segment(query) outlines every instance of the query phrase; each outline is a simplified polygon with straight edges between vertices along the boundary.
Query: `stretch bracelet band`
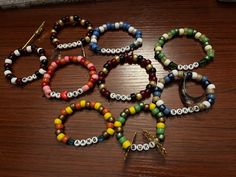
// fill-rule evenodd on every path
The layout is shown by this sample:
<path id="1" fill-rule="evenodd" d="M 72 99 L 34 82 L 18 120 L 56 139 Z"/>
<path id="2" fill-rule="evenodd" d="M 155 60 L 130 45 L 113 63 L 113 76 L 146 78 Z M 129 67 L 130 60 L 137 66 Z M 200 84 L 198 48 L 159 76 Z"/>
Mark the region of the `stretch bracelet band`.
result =
<path id="1" fill-rule="evenodd" d="M 162 144 L 164 141 L 165 137 L 164 132 L 165 134 L 165 119 L 163 113 L 158 109 L 154 103 L 149 104 L 145 104 L 142 102 L 135 104 L 135 105 L 125 109 L 121 112 L 119 118 L 115 121 L 114 125 L 116 132 L 116 137 L 119 142 L 124 150 L 126 151 L 129 149 L 132 151 L 146 151 L 150 149 L 155 148 L 158 146 L 160 147 L 158 148 L 162 148 Z M 151 112 L 152 116 L 156 118 L 157 119 L 156 130 L 156 138 L 143 144 L 137 144 L 133 143 L 125 137 L 123 128 L 129 116 L 133 116 L 133 115 L 141 113 L 142 111 L 147 112 Z"/>
<path id="2" fill-rule="evenodd" d="M 93 88 L 98 78 L 98 76 L 96 73 L 96 69 L 94 65 L 95 64 L 93 64 L 85 58 L 81 56 L 65 56 L 65 57 L 52 62 L 49 66 L 47 72 L 44 74 L 42 82 L 42 87 L 44 94 L 47 98 L 52 98 L 61 99 L 66 101 L 73 98 L 77 98 L 80 95 Z M 84 67 L 89 70 L 89 73 L 90 77 L 88 82 L 83 86 L 74 91 L 66 91 L 58 92 L 52 91 L 51 87 L 50 86 L 50 82 L 53 76 L 55 71 L 59 69 L 59 67 L 61 67 L 66 65 L 69 64 L 78 64 Z"/>
<path id="3" fill-rule="evenodd" d="M 189 71 L 185 73 L 182 71 L 173 70 L 166 76 L 158 81 L 157 85 L 155 89 L 154 87 L 153 98 L 152 102 L 156 104 L 159 109 L 163 112 L 165 116 L 177 116 L 185 114 L 188 114 L 201 111 L 208 109 L 214 104 L 215 100 L 215 85 L 210 82 L 206 76 L 203 76 L 195 72 L 193 72 Z M 203 101 L 196 104 L 192 106 L 174 109 L 171 109 L 167 107 L 161 99 L 161 94 L 165 86 L 166 86 L 175 80 L 177 80 L 182 79 L 186 74 L 187 80 L 192 80 L 200 83 L 205 90 L 206 96 L 206 100 Z"/>
<path id="4" fill-rule="evenodd" d="M 125 22 L 116 22 L 114 23 L 107 23 L 94 29 L 91 38 L 90 47 L 95 53 L 107 55 L 111 54 L 112 55 L 119 55 L 119 54 L 127 52 L 132 51 L 142 46 L 142 32 L 129 24 Z M 98 42 L 99 37 L 107 31 L 113 31 L 116 30 L 122 30 L 127 32 L 136 39 L 135 40 L 132 44 L 131 44 L 127 46 L 119 48 L 102 48 L 98 46 Z"/>
<path id="5" fill-rule="evenodd" d="M 63 17 L 55 23 L 53 28 L 51 31 L 51 35 L 50 39 L 52 43 L 56 48 L 61 50 L 63 49 L 67 49 L 72 48 L 81 47 L 81 46 L 89 43 L 93 28 L 90 22 L 76 15 L 72 15 L 74 16 L 65 16 Z M 67 25 L 76 26 L 80 26 L 86 28 L 88 32 L 87 33 L 85 37 L 80 39 L 80 40 L 74 42 L 66 43 L 61 44 L 57 36 L 60 31 L 64 29 L 64 27 L 69 26 Z"/>
<path id="6" fill-rule="evenodd" d="M 98 78 L 98 83 L 97 81 L 100 91 L 100 92 L 105 98 L 113 100 L 122 101 L 130 101 L 134 102 L 135 101 L 139 101 L 150 97 L 151 91 L 151 89 L 155 86 L 157 81 L 156 74 L 156 70 L 151 63 L 151 61 L 147 59 L 143 58 L 143 56 L 139 55 L 132 54 L 128 55 L 129 54 L 125 54 L 123 55 L 114 57 L 113 59 L 109 60 L 104 64 L 103 69 L 103 70 L 98 73 L 99 77 Z M 111 70 L 115 68 L 119 65 L 122 65 L 126 63 L 131 64 L 136 64 L 140 65 L 141 68 L 145 68 L 146 71 L 149 76 L 149 84 L 147 84 L 146 89 L 141 91 L 137 93 L 131 93 L 130 95 L 126 95 L 118 94 L 109 91 L 106 87 L 105 83 L 105 79 L 108 75 Z"/>
<path id="7" fill-rule="evenodd" d="M 183 70 L 187 71 L 188 70 L 192 70 L 199 67 L 203 67 L 207 64 L 214 59 L 215 53 L 215 52 L 209 42 L 209 39 L 203 34 L 194 29 L 190 28 L 181 28 L 177 29 L 173 29 L 166 33 L 161 36 L 158 41 L 155 45 L 154 52 L 155 50 L 155 59 L 156 59 L 164 65 L 164 67 L 168 68 L 168 69 L 172 70 L 176 69 L 177 70 Z M 163 47 L 165 43 L 169 40 L 179 36 L 183 36 L 183 35 L 187 36 L 187 37 L 196 39 L 197 40 L 201 43 L 206 54 L 207 55 L 200 60 L 200 61 L 192 63 L 187 65 L 177 64 L 170 60 L 165 54 L 162 50 Z"/>
<path id="8" fill-rule="evenodd" d="M 61 114 L 54 121 L 56 131 L 55 132 L 57 140 L 66 144 L 71 145 L 78 147 L 82 147 L 102 142 L 107 139 L 115 133 L 115 131 L 113 128 L 113 124 L 115 120 L 112 116 L 112 115 L 108 109 L 103 107 L 101 103 L 97 102 L 92 102 L 84 100 L 82 100 L 74 104 L 71 104 L 61 111 Z M 106 126 L 107 126 L 106 130 L 102 132 L 102 134 L 98 136 L 94 136 L 90 138 L 82 139 L 74 139 L 68 136 L 65 131 L 65 124 L 69 117 L 71 115 L 77 111 L 82 111 L 83 109 L 94 110 L 95 110 L 101 114 L 104 118 L 106 122 Z"/>
<path id="9" fill-rule="evenodd" d="M 31 45 L 27 46 L 23 49 L 17 49 L 12 52 L 5 60 L 4 67 L 4 74 L 6 78 L 6 79 L 10 80 L 11 84 L 17 85 L 20 86 L 26 85 L 26 84 L 38 79 L 46 72 L 48 63 L 47 57 L 45 55 L 45 50 L 42 48 L 38 48 L 38 47 L 34 45 Z M 12 70 L 12 66 L 14 61 L 21 56 L 26 56 L 31 54 L 37 54 L 35 55 L 39 56 L 40 64 L 40 69 L 36 71 L 32 75 L 21 78 L 17 78 L 14 74 Z"/>

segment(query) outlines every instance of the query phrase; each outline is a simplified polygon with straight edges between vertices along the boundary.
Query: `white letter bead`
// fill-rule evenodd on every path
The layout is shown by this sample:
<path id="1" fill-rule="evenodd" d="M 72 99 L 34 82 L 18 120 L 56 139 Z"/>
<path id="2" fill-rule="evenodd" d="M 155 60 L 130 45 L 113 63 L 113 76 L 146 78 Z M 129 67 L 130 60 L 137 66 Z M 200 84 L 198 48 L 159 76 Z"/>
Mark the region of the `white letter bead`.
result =
<path id="1" fill-rule="evenodd" d="M 182 113 L 182 108 L 181 110 L 180 108 L 176 110 L 177 115 L 182 115 L 183 111 Z"/>
<path id="2" fill-rule="evenodd" d="M 182 70 L 183 68 L 183 66 L 181 65 L 179 65 L 177 66 L 178 70 Z"/>
<path id="3" fill-rule="evenodd" d="M 81 142 L 81 146 L 86 146 L 87 142 L 86 140 L 82 139 Z"/>
<path id="4" fill-rule="evenodd" d="M 215 89 L 216 88 L 214 84 L 209 84 L 207 87 L 207 89 Z"/>
<path id="5" fill-rule="evenodd" d="M 149 141 L 149 146 L 150 148 L 154 148 L 156 146 L 154 142 L 152 140 L 150 143 Z"/>
<path id="6" fill-rule="evenodd" d="M 156 104 L 158 107 L 163 104 L 165 103 L 161 100 L 158 100 L 156 103 Z"/>
<path id="7" fill-rule="evenodd" d="M 145 143 L 144 145 L 143 143 L 143 149 L 146 151 L 150 150 L 149 149 L 149 144 Z"/>
<path id="8" fill-rule="evenodd" d="M 92 137 L 92 141 L 95 145 L 98 141 L 98 138 L 96 137 Z"/>
<path id="9" fill-rule="evenodd" d="M 138 144 L 137 146 L 137 150 L 140 151 L 144 150 L 143 149 L 143 145 L 142 144 Z"/>
<path id="10" fill-rule="evenodd" d="M 171 109 L 171 115 L 173 115 L 173 116 L 177 114 L 177 111 L 175 109 Z"/>
<path id="11" fill-rule="evenodd" d="M 132 144 L 131 146 L 131 150 L 134 151 L 138 150 L 137 149 L 137 145 L 136 144 Z"/>
<path id="12" fill-rule="evenodd" d="M 81 145 L 81 141 L 77 139 L 77 140 L 74 141 L 74 146 L 78 146 L 77 147 Z"/>

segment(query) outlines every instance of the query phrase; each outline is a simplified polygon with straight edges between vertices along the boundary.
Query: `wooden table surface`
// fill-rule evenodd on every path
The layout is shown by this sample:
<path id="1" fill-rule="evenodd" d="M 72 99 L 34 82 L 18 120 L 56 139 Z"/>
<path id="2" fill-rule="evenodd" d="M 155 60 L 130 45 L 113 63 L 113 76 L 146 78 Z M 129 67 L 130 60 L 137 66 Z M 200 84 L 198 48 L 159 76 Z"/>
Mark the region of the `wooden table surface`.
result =
<path id="1" fill-rule="evenodd" d="M 236 176 L 236 102 L 236 69 L 236 4 L 222 4 L 212 0 L 198 1 L 140 1 L 109 1 L 83 2 L 75 4 L 61 5 L 14 10 L 0 10 L 0 55 L 1 59 L 0 90 L 1 99 L 0 106 L 0 176 L 4 177 L 11 176 L 33 177 L 76 176 L 101 176 L 176 177 L 204 176 L 209 177 L 223 176 L 228 177 Z M 3 77 L 3 65 L 5 57 L 13 50 L 22 46 L 41 22 L 46 19 L 46 25 L 43 35 L 34 43 L 46 49 L 48 58 L 53 54 L 53 48 L 49 41 L 50 31 L 55 21 L 65 15 L 78 15 L 91 21 L 95 27 L 107 22 L 126 21 L 143 31 L 143 47 L 134 52 L 152 60 L 159 79 L 168 73 L 154 58 L 153 46 L 159 36 L 173 28 L 180 27 L 193 27 L 208 36 L 216 52 L 215 60 L 204 68 L 196 71 L 207 76 L 217 87 L 217 100 L 213 108 L 207 112 L 175 118 L 167 119 L 167 124 L 165 146 L 169 154 L 164 158 L 155 150 L 138 153 L 130 153 L 127 161 L 123 160 L 123 153 L 120 146 L 115 137 L 94 146 L 83 148 L 74 148 L 57 142 L 55 138 L 53 121 L 58 115 L 60 110 L 77 99 L 68 102 L 48 100 L 41 95 L 40 80 L 21 88 L 12 85 Z M 107 79 L 107 86 L 115 92 L 127 94 L 144 88 L 147 83 L 147 76 L 144 70 L 136 66 L 124 65 L 112 71 Z M 103 118 L 94 111 L 84 111 L 73 115 L 67 124 L 67 133 L 74 137 L 83 138 L 100 134 L 105 128 Z M 178 63 L 189 63 L 199 60 L 204 54 L 200 44 L 193 40 L 184 38 L 170 41 L 165 45 L 164 49 L 168 56 Z M 65 89 L 75 89 L 88 79 L 87 70 L 71 65 L 58 71 L 52 83 L 53 89 L 61 91 Z M 137 131 L 137 142 L 143 142 L 141 132 L 143 128 L 155 133 L 155 120 L 148 114 L 141 113 L 140 115 L 130 118 L 124 129 L 128 139 Z M 132 42 L 133 38 L 122 32 L 107 32 L 99 41 L 100 45 L 106 47 L 120 47 Z M 79 98 L 81 99 L 100 101 L 111 110 L 113 116 L 117 117 L 122 110 L 132 103 L 110 102 L 102 97 L 96 87 L 93 92 Z M 14 66 L 15 73 L 19 76 L 29 75 L 38 68 L 39 64 L 37 57 L 21 57 Z M 163 100 L 170 106 L 176 108 L 182 106 L 178 93 L 178 84 L 174 84 L 163 92 Z M 77 28 L 67 28 L 59 35 L 60 41 L 68 42 L 84 36 L 85 30 Z M 93 62 L 99 71 L 107 60 L 113 58 L 108 56 L 97 56 L 86 47 L 87 58 Z M 192 94 L 198 94 L 203 92 L 200 86 L 189 85 Z M 80 53 L 79 49 L 63 51 L 62 55 L 76 55 Z M 151 101 L 145 100 L 146 104 Z"/>

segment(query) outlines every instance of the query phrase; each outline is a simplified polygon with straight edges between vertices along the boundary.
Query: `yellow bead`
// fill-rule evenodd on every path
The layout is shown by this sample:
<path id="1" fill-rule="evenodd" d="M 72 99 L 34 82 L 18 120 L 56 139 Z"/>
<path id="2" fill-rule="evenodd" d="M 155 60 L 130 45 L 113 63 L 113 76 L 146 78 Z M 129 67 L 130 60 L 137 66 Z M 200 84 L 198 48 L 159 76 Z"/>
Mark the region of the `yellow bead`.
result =
<path id="1" fill-rule="evenodd" d="M 121 122 L 117 121 L 115 121 L 114 126 L 117 127 L 121 127 L 122 126 Z"/>
<path id="2" fill-rule="evenodd" d="M 81 108 L 84 108 L 86 104 L 86 100 L 81 100 L 80 103 Z"/>
<path id="3" fill-rule="evenodd" d="M 161 122 L 160 122 L 156 124 L 156 127 L 159 128 L 165 128 L 165 124 Z"/>
<path id="4" fill-rule="evenodd" d="M 69 106 L 68 107 L 67 106 L 65 110 L 67 114 L 72 114 L 73 112 L 72 108 Z"/>
<path id="5" fill-rule="evenodd" d="M 123 149 L 126 149 L 130 147 L 131 146 L 131 142 L 128 140 L 126 140 L 122 145 Z"/>
<path id="6" fill-rule="evenodd" d="M 109 135 L 113 135 L 115 133 L 114 129 L 110 128 L 109 129 L 108 127 L 107 132 Z"/>
<path id="7" fill-rule="evenodd" d="M 65 137 L 65 134 L 63 133 L 61 133 L 57 135 L 57 140 L 60 141 Z"/>
<path id="8" fill-rule="evenodd" d="M 54 123 L 55 125 L 60 124 L 62 124 L 62 120 L 58 118 L 57 117 L 54 121 Z"/>
<path id="9" fill-rule="evenodd" d="M 156 107 L 157 106 L 153 103 L 150 103 L 149 106 L 149 108 L 151 111 L 155 109 Z"/>
<path id="10" fill-rule="evenodd" d="M 130 107 L 129 108 L 130 114 L 135 114 L 136 112 L 135 108 L 136 107 L 132 106 Z"/>
<path id="11" fill-rule="evenodd" d="M 112 113 L 108 112 L 104 114 L 104 116 L 105 120 L 109 119 L 112 115 L 110 114 Z"/>
<path id="12" fill-rule="evenodd" d="M 94 105 L 95 110 L 99 110 L 99 109 L 101 105 L 101 103 L 97 102 L 96 101 L 95 107 Z"/>

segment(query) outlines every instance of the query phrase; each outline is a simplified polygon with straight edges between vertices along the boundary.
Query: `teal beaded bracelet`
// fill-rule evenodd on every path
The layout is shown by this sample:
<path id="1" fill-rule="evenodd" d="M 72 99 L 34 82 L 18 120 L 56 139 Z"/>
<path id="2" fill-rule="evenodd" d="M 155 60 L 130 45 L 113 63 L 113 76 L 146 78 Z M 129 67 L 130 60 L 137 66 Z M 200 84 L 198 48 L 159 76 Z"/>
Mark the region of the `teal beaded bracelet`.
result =
<path id="1" fill-rule="evenodd" d="M 203 34 L 194 29 L 190 28 L 181 28 L 177 29 L 173 29 L 168 32 L 169 33 L 164 33 L 159 39 L 154 48 L 155 54 L 155 59 L 156 59 L 164 65 L 164 67 L 165 67 L 171 70 L 177 69 L 178 70 L 185 70 L 185 71 L 189 70 L 193 70 L 194 68 L 203 67 L 214 59 L 215 53 L 215 52 L 209 42 L 209 39 Z M 177 64 L 172 61 L 166 57 L 166 56 L 162 50 L 163 47 L 165 43 L 169 40 L 179 36 L 183 36 L 184 35 L 188 37 L 193 38 L 194 38 L 199 41 L 202 45 L 206 54 L 206 56 L 199 61 L 191 64 L 185 65 Z"/>

